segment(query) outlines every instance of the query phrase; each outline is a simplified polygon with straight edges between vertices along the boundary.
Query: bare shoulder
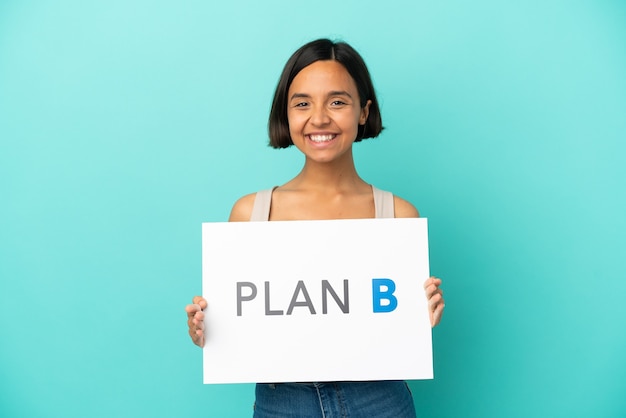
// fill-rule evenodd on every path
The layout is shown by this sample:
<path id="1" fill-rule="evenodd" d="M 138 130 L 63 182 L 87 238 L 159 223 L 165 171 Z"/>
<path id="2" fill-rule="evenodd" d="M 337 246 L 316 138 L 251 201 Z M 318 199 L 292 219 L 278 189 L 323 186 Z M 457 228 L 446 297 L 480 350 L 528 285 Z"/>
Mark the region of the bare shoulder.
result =
<path id="1" fill-rule="evenodd" d="M 252 193 L 242 197 L 236 201 L 230 213 L 229 222 L 244 222 L 249 221 L 251 216 L 254 204 L 256 193 Z"/>
<path id="2" fill-rule="evenodd" d="M 404 199 L 394 195 L 394 210 L 396 218 L 412 218 L 420 216 L 418 210 L 411 203 Z"/>

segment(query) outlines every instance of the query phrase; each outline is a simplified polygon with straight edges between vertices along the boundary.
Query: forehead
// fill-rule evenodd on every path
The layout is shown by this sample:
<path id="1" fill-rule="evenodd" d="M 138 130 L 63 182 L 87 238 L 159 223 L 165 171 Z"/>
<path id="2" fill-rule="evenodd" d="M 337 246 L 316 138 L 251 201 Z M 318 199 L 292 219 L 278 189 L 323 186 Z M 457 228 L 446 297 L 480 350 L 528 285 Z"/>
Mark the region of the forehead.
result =
<path id="1" fill-rule="evenodd" d="M 293 93 L 309 93 L 341 90 L 349 92 L 356 92 L 357 90 L 355 82 L 346 69 L 341 63 L 333 60 L 325 60 L 323 61 L 317 61 L 305 67 L 296 75 L 291 84 L 289 90 L 289 97 Z"/>

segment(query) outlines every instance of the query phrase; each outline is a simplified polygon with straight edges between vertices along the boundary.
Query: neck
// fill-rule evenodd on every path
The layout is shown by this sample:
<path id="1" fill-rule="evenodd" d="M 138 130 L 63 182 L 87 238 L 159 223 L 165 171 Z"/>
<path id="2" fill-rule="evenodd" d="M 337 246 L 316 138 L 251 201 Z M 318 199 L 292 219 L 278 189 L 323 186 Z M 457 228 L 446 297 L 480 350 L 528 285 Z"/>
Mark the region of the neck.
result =
<path id="1" fill-rule="evenodd" d="M 343 159 L 325 163 L 317 162 L 306 158 L 304 167 L 301 171 L 289 184 L 294 187 L 299 188 L 315 189 L 322 190 L 327 192 L 332 191 L 347 192 L 366 185 L 368 185 L 358 176 L 351 151 Z"/>

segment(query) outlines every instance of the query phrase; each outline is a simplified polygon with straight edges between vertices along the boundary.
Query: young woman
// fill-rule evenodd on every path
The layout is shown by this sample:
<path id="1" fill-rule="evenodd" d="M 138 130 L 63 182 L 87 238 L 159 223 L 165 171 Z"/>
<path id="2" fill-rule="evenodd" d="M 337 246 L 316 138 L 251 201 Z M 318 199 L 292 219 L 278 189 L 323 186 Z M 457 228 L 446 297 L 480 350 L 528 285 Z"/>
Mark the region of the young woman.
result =
<path id="1" fill-rule="evenodd" d="M 319 220 L 388 217 L 419 217 L 418 211 L 412 204 L 401 198 L 375 188 L 359 177 L 354 164 L 352 148 L 354 142 L 378 136 L 382 129 L 381 115 L 371 79 L 365 63 L 358 53 L 346 43 L 335 43 L 325 38 L 304 45 L 294 53 L 285 66 L 276 90 L 269 120 L 270 145 L 275 148 L 284 148 L 294 145 L 305 155 L 305 163 L 300 173 L 282 186 L 244 196 L 234 204 L 229 221 Z M 336 382 L 257 384 L 254 418 L 282 417 L 386 417 L 393 418 L 416 417 L 412 398 L 405 381 L 378 381 L 374 382 Z M 208 302 L 197 295 L 186 308 L 190 335 L 195 345 L 204 346 L 204 310 Z M 440 279 L 431 276 L 424 284 L 432 327 L 440 322 L 444 307 Z"/>

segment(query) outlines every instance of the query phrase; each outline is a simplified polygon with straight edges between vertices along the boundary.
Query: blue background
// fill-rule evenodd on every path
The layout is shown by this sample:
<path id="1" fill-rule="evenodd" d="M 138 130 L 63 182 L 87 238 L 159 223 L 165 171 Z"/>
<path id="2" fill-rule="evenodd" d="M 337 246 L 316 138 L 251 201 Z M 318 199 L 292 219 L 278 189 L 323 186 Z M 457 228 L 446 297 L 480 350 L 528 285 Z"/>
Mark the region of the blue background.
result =
<path id="1" fill-rule="evenodd" d="M 299 45 L 322 36 L 347 40 L 366 57 L 381 101 L 385 130 L 381 138 L 355 145 L 357 170 L 368 181 L 412 201 L 429 220 L 432 273 L 444 278 L 447 307 L 443 323 L 434 331 L 435 381 L 410 382 L 421 417 L 626 417 L 626 270 L 625 266 L 626 6 L 622 1 L 387 1 L 247 2 L 157 1 L 5 1 L 0 2 L 0 417 L 176 417 L 180 416 L 243 417 L 252 415 L 253 385 L 202 385 L 201 351 L 189 343 L 183 306 L 201 289 L 200 222 L 226 220 L 233 201 L 242 195 L 285 182 L 297 173 L 303 161 L 297 150 L 273 150 L 267 147 L 266 123 L 272 94 L 284 62 Z"/>

